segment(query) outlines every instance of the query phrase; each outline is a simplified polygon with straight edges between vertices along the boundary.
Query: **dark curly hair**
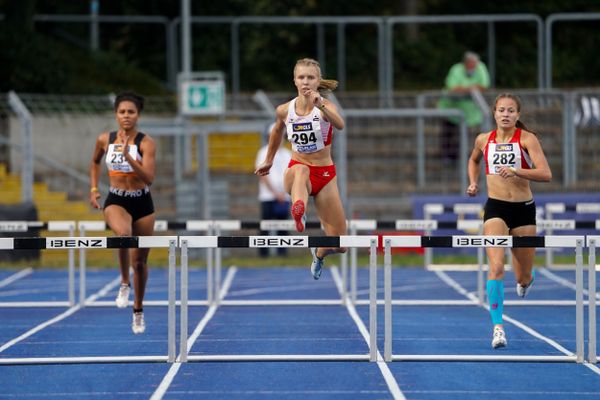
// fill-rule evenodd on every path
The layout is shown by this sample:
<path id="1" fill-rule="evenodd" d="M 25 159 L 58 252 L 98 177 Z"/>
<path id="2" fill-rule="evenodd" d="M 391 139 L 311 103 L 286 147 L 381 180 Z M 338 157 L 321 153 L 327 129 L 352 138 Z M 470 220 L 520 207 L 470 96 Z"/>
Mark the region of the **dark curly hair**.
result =
<path id="1" fill-rule="evenodd" d="M 142 112 L 144 105 L 144 98 L 136 93 L 131 91 L 126 91 L 118 94 L 115 99 L 114 104 L 114 110 L 117 111 L 119 104 L 124 101 L 129 101 L 133 102 L 136 106 L 138 113 Z"/>

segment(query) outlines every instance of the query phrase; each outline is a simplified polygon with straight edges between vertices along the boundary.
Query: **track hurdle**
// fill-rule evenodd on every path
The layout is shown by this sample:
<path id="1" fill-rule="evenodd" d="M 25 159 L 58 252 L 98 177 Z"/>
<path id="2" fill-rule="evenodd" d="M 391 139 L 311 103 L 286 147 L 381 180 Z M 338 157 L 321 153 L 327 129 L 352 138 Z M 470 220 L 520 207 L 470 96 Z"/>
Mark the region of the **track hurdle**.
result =
<path id="1" fill-rule="evenodd" d="M 524 237 L 502 236 L 456 236 L 384 236 L 384 330 L 384 361 L 402 360 L 407 361 L 541 361 L 551 362 L 560 361 L 583 363 L 584 359 L 583 282 L 583 258 L 582 249 L 584 245 L 584 236 L 538 236 Z M 491 356 L 483 355 L 393 355 L 392 348 L 392 284 L 391 247 L 441 247 L 445 248 L 466 247 L 500 247 L 504 248 L 519 247 L 538 247 L 575 248 L 576 267 L 576 352 L 558 356 L 543 356 L 527 355 L 509 356 L 495 355 Z"/>
<path id="2" fill-rule="evenodd" d="M 555 230 L 578 229 L 594 229 L 599 230 L 600 228 L 599 220 L 594 224 L 590 222 L 587 223 L 577 222 L 570 220 L 555 220 L 554 218 L 555 214 L 563 214 L 567 212 L 574 212 L 578 214 L 600 214 L 600 203 L 592 202 L 569 204 L 562 202 L 550 202 L 545 204 L 546 224 L 545 224 L 543 233 L 546 235 L 552 235 Z M 549 248 L 545 248 L 546 258 L 546 265 L 549 269 L 555 267 L 553 253 L 553 249 Z"/>
<path id="3" fill-rule="evenodd" d="M 367 360 L 377 362 L 377 236 L 212 236 L 179 236 L 179 245 L 181 252 L 181 295 L 180 362 L 195 361 L 316 361 L 332 360 L 345 361 Z M 261 247 L 275 247 L 298 248 L 321 247 L 370 247 L 369 292 L 370 303 L 369 312 L 369 331 L 370 335 L 369 354 L 323 355 L 314 354 L 294 355 L 277 354 L 273 355 L 219 355 L 201 356 L 188 354 L 188 304 L 187 300 L 188 278 L 188 259 L 187 254 L 189 248 L 258 248 Z M 214 305 L 254 305 L 254 302 L 230 302 L 220 301 Z M 306 304 L 302 302 L 278 302 L 270 304 L 281 305 L 289 305 Z M 318 304 L 339 306 L 339 302 L 327 303 L 320 302 Z M 262 306 L 270 303 L 261 303 Z"/>
<path id="4" fill-rule="evenodd" d="M 167 356 L 109 356 L 87 357 L 0 358 L 0 365 L 7 364 L 60 364 L 106 363 L 139 362 L 175 362 L 176 354 L 176 314 L 176 254 L 177 236 L 141 236 L 137 237 L 74 237 L 20 238 L 0 238 L 0 250 L 29 249 L 89 249 L 146 248 L 169 248 L 168 285 L 168 311 Z M 85 307 L 85 301 L 71 308 L 73 312 Z"/>
<path id="5" fill-rule="evenodd" d="M 201 221 L 193 220 L 184 222 L 161 220 L 155 220 L 154 232 L 162 232 L 178 230 L 205 232 L 211 233 L 212 228 L 212 221 Z M 86 249 L 82 247 L 79 251 L 79 304 L 86 306 L 94 306 L 99 307 L 115 305 L 113 301 L 100 301 L 86 302 L 86 273 L 87 269 L 86 254 Z M 110 229 L 104 220 L 82 220 L 77 223 L 79 234 L 82 238 L 89 232 L 99 232 L 106 231 Z M 168 305 L 168 301 L 160 300 L 150 300 L 144 302 L 145 306 L 163 306 Z M 213 257 L 210 251 L 207 255 L 207 273 L 212 276 L 213 266 L 212 268 Z M 192 305 L 206 305 L 208 301 L 198 300 L 193 300 Z M 212 293 L 209 286 L 207 296 Z"/>
<path id="6" fill-rule="evenodd" d="M 477 230 L 481 230 L 482 224 L 481 220 L 440 221 L 433 219 L 399 219 L 390 221 L 362 220 L 352 220 L 348 221 L 348 227 L 351 235 L 356 235 L 360 231 L 371 231 L 381 229 L 390 229 L 398 231 L 423 231 L 430 232 L 440 229 Z M 357 299 L 357 248 L 352 248 L 350 251 L 350 282 L 349 297 L 353 304 L 363 304 L 363 302 Z M 478 274 L 479 288 L 483 287 L 483 251 L 479 258 L 479 270 Z M 483 291 L 479 289 L 478 297 L 483 301 Z M 436 211 L 438 205 L 434 205 Z"/>
<path id="7" fill-rule="evenodd" d="M 26 232 L 32 230 L 46 230 L 52 232 L 67 232 L 73 237 L 76 225 L 75 221 L 50 221 L 46 222 L 40 221 L 0 221 L 0 232 L 13 233 Z M 49 302 L 0 302 L 0 307 L 47 307 L 52 306 L 56 307 L 71 306 L 75 305 L 75 274 L 74 249 L 68 249 L 68 302 L 59 301 Z"/>
<path id="8" fill-rule="evenodd" d="M 185 230 L 190 231 L 204 231 L 209 235 L 219 236 L 225 231 L 230 232 L 244 230 L 251 230 L 258 229 L 266 231 L 276 230 L 277 231 L 295 231 L 295 222 L 292 220 L 269 220 L 251 221 L 229 220 L 190 220 L 185 223 Z M 222 264 L 222 250 L 219 248 L 206 248 L 207 252 L 207 301 L 209 304 L 220 301 L 219 294 L 221 288 Z M 346 297 L 347 254 L 341 254 L 342 284 L 341 300 L 337 303 L 343 304 Z M 307 229 L 323 229 L 319 221 L 307 221 L 305 225 Z M 173 224 L 169 222 L 169 227 Z"/>

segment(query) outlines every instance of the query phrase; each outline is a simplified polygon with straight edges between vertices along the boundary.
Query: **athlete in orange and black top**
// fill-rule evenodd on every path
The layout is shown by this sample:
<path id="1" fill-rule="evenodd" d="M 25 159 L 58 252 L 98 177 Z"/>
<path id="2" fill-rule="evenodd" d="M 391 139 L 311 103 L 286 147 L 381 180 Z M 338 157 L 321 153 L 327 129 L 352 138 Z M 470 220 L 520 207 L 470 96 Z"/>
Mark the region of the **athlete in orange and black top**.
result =
<path id="1" fill-rule="evenodd" d="M 344 129 L 344 121 L 336 107 L 333 103 L 323 98 L 321 91 L 333 90 L 338 86 L 336 81 L 322 79 L 319 63 L 312 59 L 305 58 L 297 61 L 294 70 L 294 81 L 298 94 L 296 98 L 277 107 L 276 114 L 276 121 L 271 131 L 268 150 L 264 162 L 258 166 L 255 172 L 258 176 L 268 174 L 276 152 L 280 145 L 285 131 L 292 146 L 292 159 L 285 173 L 284 182 L 285 189 L 292 197 L 291 213 L 299 233 L 305 230 L 306 209 L 309 196 L 314 196 L 314 202 L 321 223 L 327 235 L 332 236 L 346 235 L 347 229 L 346 220 L 338 189 L 335 167 L 331 155 L 333 128 Z M 313 258 L 311 270 L 314 279 L 320 279 L 324 257 L 330 254 L 344 252 L 346 248 L 312 248 Z"/>
<path id="2" fill-rule="evenodd" d="M 540 143 L 535 133 L 528 130 L 520 120 L 521 102 L 517 96 L 510 94 L 501 94 L 496 99 L 493 110 L 494 116 L 497 126 L 496 130 L 478 135 L 471 155 L 468 162 L 468 173 L 470 184 L 467 190 L 469 196 L 477 195 L 481 160 L 485 158 L 488 198 L 484 210 L 484 235 L 493 235 L 534 236 L 536 232 L 536 208 L 530 185 L 531 181 L 546 182 L 551 180 L 552 174 Z M 504 248 L 486 248 L 489 264 L 487 292 L 491 317 L 494 328 L 492 344 L 494 348 L 507 346 L 502 317 L 504 294 Z M 534 280 L 533 265 L 535 248 L 511 248 L 513 268 L 517 282 L 517 295 L 524 297 Z"/>
<path id="3" fill-rule="evenodd" d="M 155 178 L 155 143 L 153 139 L 137 130 L 137 123 L 144 104 L 143 97 L 131 92 L 124 92 L 117 96 L 114 103 L 116 118 L 119 127 L 118 131 L 101 133 L 97 138 L 90 168 L 90 203 L 95 208 L 100 209 L 98 183 L 103 157 L 107 166 L 110 184 L 109 192 L 104 203 L 104 213 L 105 221 L 116 236 L 148 236 L 154 234 L 155 212 L 149 188 Z M 123 308 L 129 304 L 130 280 L 129 267 L 133 267 L 134 295 L 132 329 L 134 333 L 143 333 L 145 329 L 143 314 L 143 301 L 148 274 L 147 258 L 149 251 L 149 248 L 118 249 L 121 274 L 121 285 L 116 300 L 117 307 Z"/>

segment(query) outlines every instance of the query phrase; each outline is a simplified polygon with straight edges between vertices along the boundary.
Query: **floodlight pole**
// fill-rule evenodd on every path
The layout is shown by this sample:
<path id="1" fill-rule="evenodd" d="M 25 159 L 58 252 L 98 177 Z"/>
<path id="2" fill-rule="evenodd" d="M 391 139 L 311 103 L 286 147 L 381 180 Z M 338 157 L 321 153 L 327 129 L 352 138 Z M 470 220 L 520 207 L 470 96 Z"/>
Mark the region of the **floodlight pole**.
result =
<path id="1" fill-rule="evenodd" d="M 191 72 L 192 59 L 191 58 L 191 39 L 190 16 L 190 0 L 181 0 L 182 41 L 182 66 L 181 71 L 187 73 Z"/>

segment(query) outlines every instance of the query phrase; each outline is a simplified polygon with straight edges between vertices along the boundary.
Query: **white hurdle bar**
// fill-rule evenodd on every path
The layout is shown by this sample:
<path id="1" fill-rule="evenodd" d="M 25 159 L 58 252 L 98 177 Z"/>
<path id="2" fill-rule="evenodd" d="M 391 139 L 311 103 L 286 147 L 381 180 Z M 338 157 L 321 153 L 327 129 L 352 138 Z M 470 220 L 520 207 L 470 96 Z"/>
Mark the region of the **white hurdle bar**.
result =
<path id="1" fill-rule="evenodd" d="M 0 232 L 9 232 L 13 233 L 26 232 L 32 229 L 46 230 L 53 232 L 68 232 L 70 237 L 74 235 L 76 225 L 75 221 L 50 221 L 46 222 L 40 221 L 0 221 Z M 61 301 L 45 302 L 0 302 L 0 307 L 47 307 L 52 306 L 56 307 L 71 306 L 75 305 L 75 276 L 74 249 L 68 249 L 68 302 Z"/>
<path id="2" fill-rule="evenodd" d="M 502 236 L 469 236 L 455 235 L 451 236 L 384 236 L 384 323 L 384 360 L 387 362 L 396 360 L 411 361 L 419 360 L 428 361 L 436 360 L 443 361 L 474 361 L 478 360 L 493 361 L 545 361 L 549 362 L 564 361 L 584 363 L 584 326 L 583 315 L 584 311 L 583 296 L 583 258 L 582 249 L 585 243 L 584 236 L 540 236 L 524 237 Z M 517 247 L 534 247 L 575 248 L 576 254 L 576 353 L 562 356 L 533 356 L 529 355 L 509 356 L 463 355 L 393 355 L 392 348 L 392 274 L 391 251 L 392 247 L 498 247 L 506 248 Z"/>
<path id="3" fill-rule="evenodd" d="M 57 357 L 25 358 L 0 358 L 0 365 L 7 364 L 13 365 L 18 364 L 45 364 L 72 363 L 145 362 L 175 362 L 176 356 L 176 325 L 175 321 L 176 303 L 176 256 L 177 236 L 141 236 L 137 237 L 64 237 L 10 238 L 0 238 L 0 250 L 25 249 L 85 249 L 89 248 L 100 249 L 133 248 L 169 248 L 168 285 L 168 309 L 167 356 L 111 356 L 89 357 Z M 74 306 L 80 308 L 85 307 L 85 300 L 80 305 Z"/>
<path id="4" fill-rule="evenodd" d="M 377 361 L 377 236 L 179 236 L 179 246 L 181 250 L 181 283 L 180 354 L 179 358 L 180 362 L 195 361 L 275 361 L 279 360 L 300 361 L 335 360 L 339 361 L 362 360 Z M 203 356 L 187 354 L 188 328 L 188 306 L 187 295 L 183 295 L 188 290 L 188 261 L 187 252 L 189 248 L 259 248 L 261 247 L 270 248 L 274 247 L 297 248 L 322 247 L 357 247 L 370 248 L 370 267 L 369 291 L 370 295 L 369 324 L 370 341 L 368 354 L 338 355 L 317 355 L 313 354 L 303 355 L 217 355 Z M 219 299 L 213 304 L 216 306 L 229 304 Z M 297 303 L 284 303 L 279 305 L 294 305 Z M 335 305 L 340 305 L 336 302 L 326 304 Z"/>

